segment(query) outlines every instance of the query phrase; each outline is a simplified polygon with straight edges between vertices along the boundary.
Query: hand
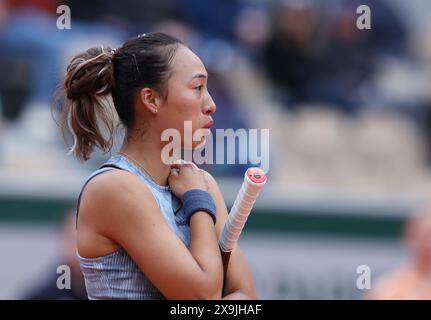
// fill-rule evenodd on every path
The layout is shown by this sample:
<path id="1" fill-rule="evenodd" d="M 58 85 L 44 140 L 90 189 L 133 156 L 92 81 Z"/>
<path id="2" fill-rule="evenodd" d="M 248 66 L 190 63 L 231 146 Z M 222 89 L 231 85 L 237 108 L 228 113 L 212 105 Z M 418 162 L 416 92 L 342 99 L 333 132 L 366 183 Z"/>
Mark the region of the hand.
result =
<path id="1" fill-rule="evenodd" d="M 192 189 L 200 189 L 205 191 L 209 191 L 209 185 L 205 175 L 205 171 L 198 168 L 194 163 L 181 160 L 171 164 L 171 172 L 168 178 L 168 182 L 171 189 L 175 196 L 181 199 L 185 192 Z"/>

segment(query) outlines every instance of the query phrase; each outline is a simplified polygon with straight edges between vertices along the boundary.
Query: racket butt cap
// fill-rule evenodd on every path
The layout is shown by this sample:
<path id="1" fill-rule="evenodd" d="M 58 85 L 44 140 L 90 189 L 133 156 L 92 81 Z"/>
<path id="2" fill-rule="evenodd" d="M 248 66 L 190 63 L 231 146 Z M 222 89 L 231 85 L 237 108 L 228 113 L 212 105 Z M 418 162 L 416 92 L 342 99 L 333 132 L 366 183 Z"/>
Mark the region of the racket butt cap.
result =
<path id="1" fill-rule="evenodd" d="M 266 176 L 265 172 L 261 169 L 256 167 L 251 167 L 246 171 L 245 175 L 249 181 L 255 184 L 265 184 L 267 179 Z"/>

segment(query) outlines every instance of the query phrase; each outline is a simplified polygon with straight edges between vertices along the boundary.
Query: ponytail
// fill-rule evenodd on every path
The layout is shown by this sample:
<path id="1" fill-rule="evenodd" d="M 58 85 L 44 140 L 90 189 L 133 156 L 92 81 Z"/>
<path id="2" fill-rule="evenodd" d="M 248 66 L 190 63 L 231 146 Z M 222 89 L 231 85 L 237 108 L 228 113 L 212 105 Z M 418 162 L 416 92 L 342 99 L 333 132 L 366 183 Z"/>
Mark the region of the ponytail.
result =
<path id="1" fill-rule="evenodd" d="M 73 144 L 70 150 L 78 159 L 85 161 L 89 159 L 91 154 L 96 147 L 106 152 L 112 148 L 115 125 L 111 94 L 115 84 L 114 78 L 113 59 L 115 53 L 110 47 L 103 46 L 90 48 L 86 51 L 75 56 L 71 61 L 67 68 L 62 90 L 65 99 L 62 104 L 62 114 L 63 132 L 65 123 L 73 137 Z M 107 138 L 105 135 L 104 129 L 107 130 Z"/>

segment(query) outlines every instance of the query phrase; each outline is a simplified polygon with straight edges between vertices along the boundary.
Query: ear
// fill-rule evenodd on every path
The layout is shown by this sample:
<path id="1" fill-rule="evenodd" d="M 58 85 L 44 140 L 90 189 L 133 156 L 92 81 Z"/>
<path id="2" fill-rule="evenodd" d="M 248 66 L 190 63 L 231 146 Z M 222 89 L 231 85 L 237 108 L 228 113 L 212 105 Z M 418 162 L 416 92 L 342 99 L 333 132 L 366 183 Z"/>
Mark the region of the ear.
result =
<path id="1" fill-rule="evenodd" d="M 141 103 L 152 113 L 156 115 L 162 105 L 163 101 L 162 97 L 160 95 L 156 90 L 147 87 L 142 89 L 141 89 L 139 93 L 141 94 L 139 96 Z"/>

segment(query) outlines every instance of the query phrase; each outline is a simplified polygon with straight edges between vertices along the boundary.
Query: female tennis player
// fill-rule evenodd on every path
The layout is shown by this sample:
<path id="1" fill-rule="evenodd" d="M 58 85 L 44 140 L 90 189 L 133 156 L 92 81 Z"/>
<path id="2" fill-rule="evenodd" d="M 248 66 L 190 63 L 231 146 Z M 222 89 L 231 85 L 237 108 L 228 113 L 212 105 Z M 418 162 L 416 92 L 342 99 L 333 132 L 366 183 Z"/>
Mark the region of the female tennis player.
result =
<path id="1" fill-rule="evenodd" d="M 168 128 L 176 129 L 184 136 L 184 121 L 191 121 L 193 134 L 198 129 L 209 129 L 213 122 L 211 116 L 217 109 L 207 89 L 207 72 L 201 60 L 184 44 L 174 37 L 161 33 L 148 33 L 128 40 L 116 50 L 106 47 L 95 47 L 75 56 L 68 65 L 64 82 L 63 125 L 69 129 L 74 138 L 72 152 L 81 160 L 88 160 L 95 147 L 107 151 L 112 148 L 114 124 L 110 115 L 111 110 L 106 102 L 110 96 L 126 133 L 120 151 L 90 176 L 82 188 L 77 205 L 77 251 L 89 299 L 257 299 L 251 273 L 245 259 L 238 246 L 232 252 L 228 269 L 224 276 L 218 240 L 227 217 L 227 209 L 217 183 L 211 175 L 190 162 L 166 164 L 161 160 L 161 151 L 166 142 L 161 141 L 161 133 Z M 203 142 L 196 141 L 193 147 Z"/>

